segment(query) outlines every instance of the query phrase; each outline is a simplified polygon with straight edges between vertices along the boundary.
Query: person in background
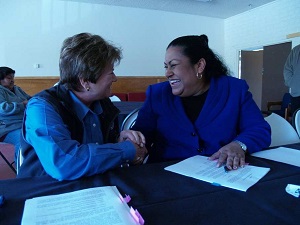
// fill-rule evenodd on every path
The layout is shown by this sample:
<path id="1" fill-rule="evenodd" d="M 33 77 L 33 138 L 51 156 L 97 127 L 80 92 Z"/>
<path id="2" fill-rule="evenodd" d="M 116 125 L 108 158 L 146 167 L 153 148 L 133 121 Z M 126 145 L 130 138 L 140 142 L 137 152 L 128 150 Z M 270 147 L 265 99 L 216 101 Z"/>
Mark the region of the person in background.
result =
<path id="1" fill-rule="evenodd" d="M 24 111 L 26 107 L 27 103 L 31 96 L 27 94 L 19 87 L 14 84 L 15 71 L 8 67 L 0 67 L 0 112 L 0 141 L 12 144 L 15 146 L 15 159 L 16 159 L 20 145 L 20 137 Z"/>
<path id="2" fill-rule="evenodd" d="M 110 169 L 129 163 L 136 165 L 142 163 L 147 151 L 145 147 L 145 139 L 142 133 L 130 130 L 119 132 L 118 115 L 119 111 L 109 99 L 112 83 L 118 81 L 114 72 L 114 66 L 121 61 L 121 50 L 106 41 L 102 37 L 88 33 L 80 33 L 68 38 L 64 41 L 61 49 L 59 65 L 60 73 L 60 82 L 56 85 L 33 96 L 28 103 L 24 118 L 23 131 L 24 142 L 22 144 L 22 153 L 24 160 L 19 170 L 17 177 L 29 177 L 47 174 L 58 180 L 72 180 L 82 177 L 102 173 Z"/>
<path id="3" fill-rule="evenodd" d="M 291 114 L 293 115 L 294 112 L 299 108 L 300 108 L 300 45 L 297 45 L 297 46 L 293 48 L 288 57 L 284 66 L 283 74 L 284 76 L 285 85 L 290 88 L 291 100 Z"/>
<path id="4" fill-rule="evenodd" d="M 259 109 L 252 98 L 252 94 L 248 90 L 248 86 L 245 81 L 230 76 L 227 68 L 212 50 L 208 47 L 208 39 L 206 35 L 196 36 L 197 35 L 178 37 L 169 44 L 166 51 L 164 64 L 167 81 L 149 86 L 146 92 L 147 97 L 139 113 L 133 129 L 141 131 L 145 135 L 149 154 L 148 163 L 172 160 L 180 160 L 197 155 L 209 156 L 209 160 L 216 160 L 217 167 L 226 164 L 229 170 L 245 166 L 245 152 L 253 153 L 269 146 L 271 141 L 271 132 L 269 124 L 265 121 Z"/>

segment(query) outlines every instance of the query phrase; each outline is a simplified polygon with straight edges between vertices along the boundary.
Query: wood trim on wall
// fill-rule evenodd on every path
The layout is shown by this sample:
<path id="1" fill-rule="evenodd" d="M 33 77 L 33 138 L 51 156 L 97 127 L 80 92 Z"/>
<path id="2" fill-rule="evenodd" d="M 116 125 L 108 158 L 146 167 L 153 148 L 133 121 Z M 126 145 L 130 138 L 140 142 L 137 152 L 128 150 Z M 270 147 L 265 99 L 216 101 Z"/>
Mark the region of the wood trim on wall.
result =
<path id="1" fill-rule="evenodd" d="M 118 78 L 118 81 L 112 84 L 112 92 L 117 92 L 115 93 L 122 92 L 126 93 L 131 92 L 145 92 L 147 88 L 150 84 L 153 84 L 165 81 L 167 80 L 166 77 L 162 76 L 124 76 L 120 77 L 116 77 Z"/>
<path id="2" fill-rule="evenodd" d="M 145 92 L 148 86 L 151 84 L 162 82 L 168 80 L 163 76 L 118 76 L 118 81 L 112 84 L 112 93 L 118 93 L 139 92 Z M 28 95 L 33 95 L 43 90 L 51 87 L 60 80 L 58 76 L 46 76 L 44 77 L 15 77 L 15 84 L 23 89 Z"/>
<path id="3" fill-rule="evenodd" d="M 45 89 L 47 89 L 51 87 L 56 83 L 58 82 L 59 78 L 58 76 L 47 76 L 43 77 L 15 77 L 15 84 L 20 87 L 28 94 L 32 96 L 33 95 Z"/>

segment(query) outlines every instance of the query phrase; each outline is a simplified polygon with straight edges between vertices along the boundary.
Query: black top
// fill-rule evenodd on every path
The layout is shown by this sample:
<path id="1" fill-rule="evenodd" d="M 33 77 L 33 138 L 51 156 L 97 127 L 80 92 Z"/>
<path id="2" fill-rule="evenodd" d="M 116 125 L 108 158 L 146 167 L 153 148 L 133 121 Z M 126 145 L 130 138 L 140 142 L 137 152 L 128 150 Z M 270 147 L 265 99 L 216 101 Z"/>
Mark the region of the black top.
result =
<path id="1" fill-rule="evenodd" d="M 191 121 L 193 123 L 195 122 L 199 115 L 202 109 L 206 99 L 208 92 L 208 90 L 200 95 L 196 96 L 182 97 L 181 100 L 185 111 L 188 117 Z"/>

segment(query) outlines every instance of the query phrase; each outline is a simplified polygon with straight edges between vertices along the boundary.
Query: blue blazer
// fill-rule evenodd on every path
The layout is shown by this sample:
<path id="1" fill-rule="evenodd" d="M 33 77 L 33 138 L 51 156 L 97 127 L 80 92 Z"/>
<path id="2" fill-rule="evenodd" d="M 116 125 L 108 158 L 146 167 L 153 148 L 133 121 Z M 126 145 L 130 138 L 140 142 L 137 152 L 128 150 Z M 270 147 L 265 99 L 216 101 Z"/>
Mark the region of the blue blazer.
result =
<path id="1" fill-rule="evenodd" d="M 180 97 L 173 95 L 169 82 L 163 82 L 149 86 L 146 93 L 147 97 L 143 106 L 140 110 L 138 116 L 136 123 L 132 129 L 140 131 L 145 135 L 148 149 L 150 154 L 149 161 L 153 162 L 182 159 L 200 154 L 201 155 L 209 156 L 216 152 L 223 146 L 235 140 L 239 140 L 247 145 L 249 154 L 269 147 L 271 140 L 271 129 L 268 123 L 264 119 L 261 112 L 252 97 L 252 95 L 248 90 L 248 84 L 243 80 L 228 76 L 221 76 L 220 78 L 211 78 L 210 87 L 203 107 L 194 125 L 188 118 L 184 110 Z"/>

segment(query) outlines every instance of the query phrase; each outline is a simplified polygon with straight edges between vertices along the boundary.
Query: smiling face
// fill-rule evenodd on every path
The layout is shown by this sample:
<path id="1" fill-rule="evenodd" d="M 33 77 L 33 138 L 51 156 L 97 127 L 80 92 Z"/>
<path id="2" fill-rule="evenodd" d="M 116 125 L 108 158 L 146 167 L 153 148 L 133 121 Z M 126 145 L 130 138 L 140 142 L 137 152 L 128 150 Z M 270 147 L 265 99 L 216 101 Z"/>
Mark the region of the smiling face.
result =
<path id="1" fill-rule="evenodd" d="M 182 47 L 174 46 L 175 47 L 170 46 L 166 52 L 164 65 L 166 70 L 165 75 L 168 79 L 172 89 L 172 93 L 179 96 L 184 97 L 198 95 L 202 88 L 204 83 L 202 78 L 200 81 L 197 77 L 197 73 L 201 74 L 203 72 L 205 65 L 205 61 L 202 59 L 197 63 L 193 65 L 190 61 L 189 58 L 182 54 Z M 204 62 L 204 67 L 202 66 Z"/>
<path id="2" fill-rule="evenodd" d="M 96 81 L 95 83 L 88 81 L 84 81 L 82 77 L 80 80 L 81 86 L 80 91 L 72 90 L 75 95 L 86 105 L 89 107 L 93 104 L 93 102 L 106 98 L 110 97 L 111 95 L 111 91 L 112 83 L 117 81 L 117 77 L 114 73 L 114 67 L 111 63 L 104 68 L 104 69 L 102 73 Z"/>
<path id="3" fill-rule="evenodd" d="M 100 76 L 96 82 L 97 83 L 93 83 L 89 82 L 90 91 L 88 91 L 89 97 L 93 99 L 93 101 L 102 99 L 107 98 L 111 96 L 111 91 L 112 83 L 117 81 L 117 78 L 115 74 L 114 73 L 114 66 L 110 64 L 108 65 L 107 65 L 103 71 L 102 75 Z"/>
<path id="4" fill-rule="evenodd" d="M 13 90 L 14 84 L 14 74 L 12 73 L 13 74 L 9 74 L 5 76 L 3 80 L 1 80 L 1 85 L 9 89 L 9 90 Z"/>

